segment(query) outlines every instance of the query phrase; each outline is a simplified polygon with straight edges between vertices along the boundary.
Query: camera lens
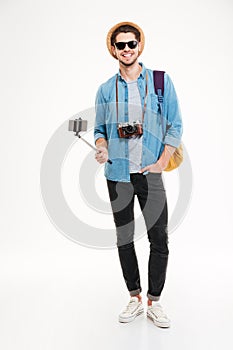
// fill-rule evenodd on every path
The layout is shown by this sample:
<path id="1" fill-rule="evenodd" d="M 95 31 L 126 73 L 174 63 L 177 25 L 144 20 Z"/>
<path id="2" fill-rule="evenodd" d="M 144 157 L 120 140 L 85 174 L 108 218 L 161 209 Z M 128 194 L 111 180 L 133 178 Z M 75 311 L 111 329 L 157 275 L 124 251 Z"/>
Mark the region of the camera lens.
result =
<path id="1" fill-rule="evenodd" d="M 135 126 L 129 125 L 126 127 L 126 132 L 129 133 L 133 133 L 135 130 Z"/>

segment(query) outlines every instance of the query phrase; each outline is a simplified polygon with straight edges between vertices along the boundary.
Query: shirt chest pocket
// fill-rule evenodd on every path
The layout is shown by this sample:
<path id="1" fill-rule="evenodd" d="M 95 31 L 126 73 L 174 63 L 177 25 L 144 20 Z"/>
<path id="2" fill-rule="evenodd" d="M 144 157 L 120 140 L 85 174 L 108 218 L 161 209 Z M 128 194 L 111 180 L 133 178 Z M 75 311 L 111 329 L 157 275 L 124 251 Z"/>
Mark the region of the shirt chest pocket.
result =
<path id="1" fill-rule="evenodd" d="M 155 94 L 153 93 L 148 95 L 148 99 L 149 105 L 151 109 L 151 113 L 152 112 L 157 114 L 159 111 L 159 107 L 158 96 Z"/>

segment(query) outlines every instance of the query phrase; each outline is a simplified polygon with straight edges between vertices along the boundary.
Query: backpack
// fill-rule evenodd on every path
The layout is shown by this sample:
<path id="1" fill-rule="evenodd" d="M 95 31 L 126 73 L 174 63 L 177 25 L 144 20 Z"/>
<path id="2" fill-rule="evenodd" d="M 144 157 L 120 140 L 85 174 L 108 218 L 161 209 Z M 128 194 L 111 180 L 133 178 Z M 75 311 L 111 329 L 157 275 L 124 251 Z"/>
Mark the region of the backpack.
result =
<path id="1" fill-rule="evenodd" d="M 158 97 L 159 107 L 160 105 L 160 110 L 161 116 L 163 110 L 162 106 L 164 97 L 164 76 L 165 72 L 163 71 L 154 70 L 153 73 L 154 87 L 155 93 Z M 164 171 L 170 171 L 175 169 L 182 163 L 183 159 L 183 149 L 182 142 L 172 155 L 166 168 Z M 164 127 L 163 126 L 163 138 L 165 137 L 166 131 L 168 130 L 167 127 L 165 132 Z M 162 126 L 164 125 L 162 121 Z"/>

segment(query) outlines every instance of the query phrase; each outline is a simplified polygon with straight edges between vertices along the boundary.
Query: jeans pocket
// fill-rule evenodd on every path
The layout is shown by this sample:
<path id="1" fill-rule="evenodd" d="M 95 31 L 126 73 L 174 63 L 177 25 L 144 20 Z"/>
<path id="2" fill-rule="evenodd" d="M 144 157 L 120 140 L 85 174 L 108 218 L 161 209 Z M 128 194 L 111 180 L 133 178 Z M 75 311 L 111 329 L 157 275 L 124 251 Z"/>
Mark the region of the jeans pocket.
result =
<path id="1" fill-rule="evenodd" d="M 148 188 L 153 191 L 153 190 L 158 191 L 165 191 L 165 190 L 162 177 L 162 173 L 158 173 L 148 172 L 148 174 L 146 174 L 147 181 L 148 185 Z"/>

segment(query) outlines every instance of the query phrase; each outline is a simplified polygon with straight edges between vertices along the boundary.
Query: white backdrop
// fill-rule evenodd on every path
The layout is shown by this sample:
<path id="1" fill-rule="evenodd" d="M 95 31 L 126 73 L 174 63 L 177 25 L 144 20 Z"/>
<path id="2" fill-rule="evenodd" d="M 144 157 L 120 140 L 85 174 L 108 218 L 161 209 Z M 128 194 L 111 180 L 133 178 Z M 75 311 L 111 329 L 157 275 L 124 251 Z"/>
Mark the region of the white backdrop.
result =
<path id="1" fill-rule="evenodd" d="M 233 194 L 231 173 L 233 113 L 232 103 L 233 53 L 232 41 L 233 27 L 233 4 L 231 0 L 171 0 L 119 1 L 112 3 L 102 0 L 97 2 L 68 0 L 14 1 L 1 0 L 0 5 L 0 26 L 1 48 L 0 60 L 1 132 L 1 167 L 0 286 L 0 345 L 2 349 L 44 349 L 115 349 L 131 347 L 138 349 L 148 349 L 155 345 L 159 349 L 168 349 L 170 345 L 181 349 L 232 348 L 231 328 L 233 312 L 232 297 L 232 255 L 233 233 L 231 221 L 232 209 L 231 199 Z M 174 83 L 180 100 L 184 124 L 184 142 L 191 157 L 194 181 L 192 201 L 183 222 L 170 238 L 170 260 L 163 302 L 172 320 L 172 328 L 165 331 L 156 328 L 144 319 L 129 325 L 120 325 L 117 321 L 118 312 L 129 299 L 121 274 L 116 250 L 99 250 L 83 247 L 64 237 L 51 223 L 43 208 L 40 192 L 40 171 L 41 161 L 46 145 L 56 129 L 67 119 L 82 110 L 93 107 L 97 87 L 117 71 L 118 65 L 107 52 L 105 41 L 107 32 L 113 24 L 127 20 L 134 22 L 143 28 L 146 38 L 145 48 L 141 59 L 147 67 L 167 70 Z M 143 237 L 136 245 L 142 277 L 144 299 L 147 286 L 146 274 L 148 249 L 147 239 Z"/>

